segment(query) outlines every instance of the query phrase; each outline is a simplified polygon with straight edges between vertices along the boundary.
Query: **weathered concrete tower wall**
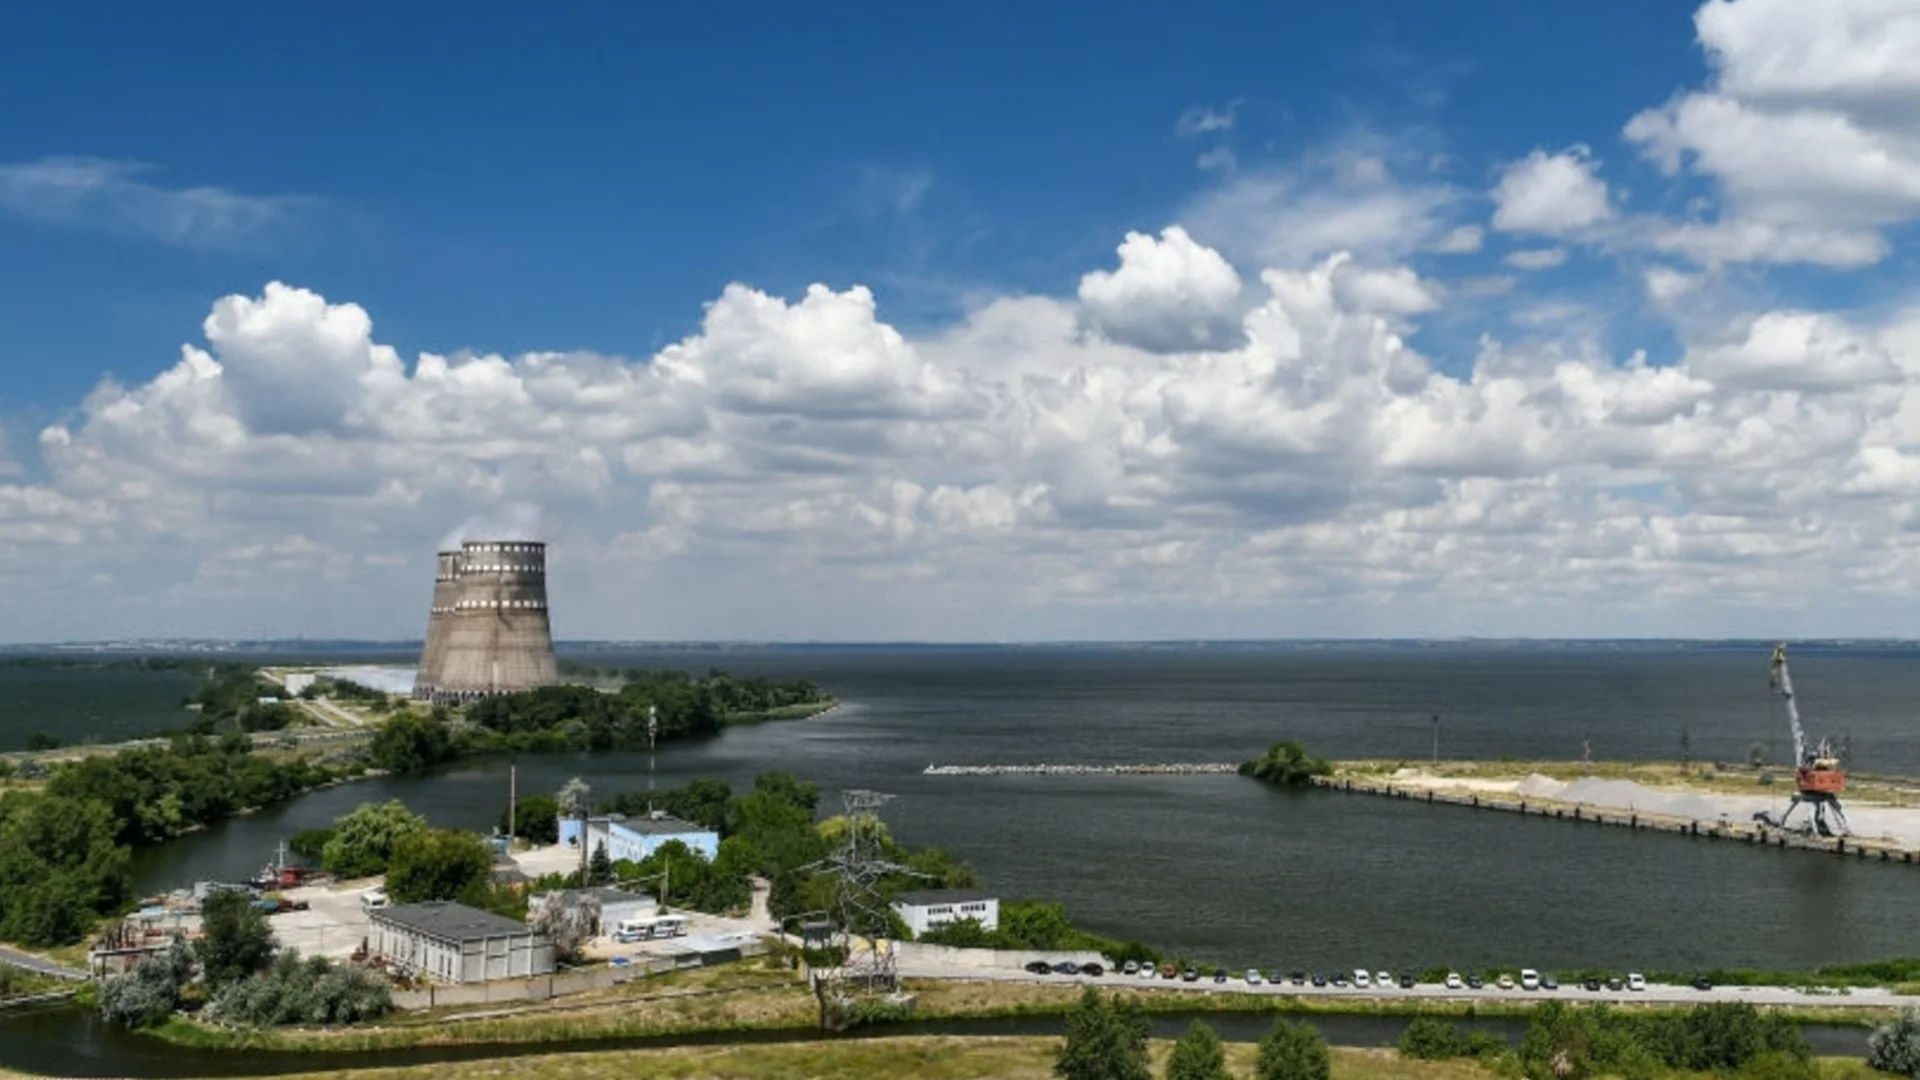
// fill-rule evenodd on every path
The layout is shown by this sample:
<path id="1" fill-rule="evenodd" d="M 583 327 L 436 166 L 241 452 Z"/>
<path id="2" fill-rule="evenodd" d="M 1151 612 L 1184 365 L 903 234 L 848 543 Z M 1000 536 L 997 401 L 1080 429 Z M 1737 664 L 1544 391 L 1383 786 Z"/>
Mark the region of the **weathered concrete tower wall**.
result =
<path id="1" fill-rule="evenodd" d="M 444 551 L 437 554 L 435 583 L 424 645 L 415 680 L 414 697 L 429 701 L 431 688 L 438 685 L 442 678 L 447 634 L 458 597 L 458 581 L 459 551 Z"/>
<path id="2" fill-rule="evenodd" d="M 454 702 L 557 684 L 558 678 L 552 645 L 546 589 L 545 544 L 528 541 L 467 541 L 458 555 L 452 610 L 447 619 L 444 642 L 432 683 L 424 687 L 427 700 Z"/>

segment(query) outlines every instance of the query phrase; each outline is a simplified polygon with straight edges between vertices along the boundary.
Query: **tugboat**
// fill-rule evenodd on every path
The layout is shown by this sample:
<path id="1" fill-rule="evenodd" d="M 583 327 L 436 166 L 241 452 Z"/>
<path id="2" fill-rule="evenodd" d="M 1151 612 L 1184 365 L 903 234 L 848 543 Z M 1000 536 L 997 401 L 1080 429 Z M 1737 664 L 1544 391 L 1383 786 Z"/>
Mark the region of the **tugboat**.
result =
<path id="1" fill-rule="evenodd" d="M 248 884 L 263 892 L 273 892 L 296 887 L 308 881 L 314 872 L 307 868 L 289 862 L 286 845 L 283 841 L 277 849 L 274 860 L 268 863 Z"/>

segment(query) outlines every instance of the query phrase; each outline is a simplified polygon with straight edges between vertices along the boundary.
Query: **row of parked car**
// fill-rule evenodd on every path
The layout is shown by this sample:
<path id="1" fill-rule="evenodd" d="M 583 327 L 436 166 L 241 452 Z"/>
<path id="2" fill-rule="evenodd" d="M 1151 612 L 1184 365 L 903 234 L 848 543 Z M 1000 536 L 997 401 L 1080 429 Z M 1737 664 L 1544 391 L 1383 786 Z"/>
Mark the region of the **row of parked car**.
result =
<path id="1" fill-rule="evenodd" d="M 1366 989 L 1413 989 L 1420 983 L 1413 974 L 1357 969 L 1350 973 L 1309 973 L 1298 969 L 1283 974 L 1278 968 L 1266 972 L 1250 967 L 1242 977 L 1248 986 L 1264 984 Z M 1176 979 L 1195 983 L 1204 976 L 1200 969 L 1190 965 L 1184 969 L 1170 962 L 1157 965 L 1129 960 L 1114 970 L 1116 975 L 1146 979 Z M 1509 974 L 1499 974 L 1491 983 L 1500 990 L 1553 991 L 1561 988 L 1555 976 L 1523 968 L 1517 980 Z M 1071 961 L 1053 963 L 1037 960 L 1024 965 L 1028 973 L 1103 977 L 1108 970 L 1099 963 L 1078 964 Z M 1648 985 L 1642 973 L 1632 972 L 1622 976 L 1587 977 L 1580 984 L 1588 991 L 1645 991 Z M 1485 989 L 1489 982 L 1478 974 L 1461 975 L 1450 971 L 1440 983 L 1449 990 Z M 1216 983 L 1228 983 L 1232 978 L 1225 968 L 1214 968 L 1210 979 Z M 1713 984 L 1703 976 L 1691 981 L 1695 990 L 1710 990 Z"/>

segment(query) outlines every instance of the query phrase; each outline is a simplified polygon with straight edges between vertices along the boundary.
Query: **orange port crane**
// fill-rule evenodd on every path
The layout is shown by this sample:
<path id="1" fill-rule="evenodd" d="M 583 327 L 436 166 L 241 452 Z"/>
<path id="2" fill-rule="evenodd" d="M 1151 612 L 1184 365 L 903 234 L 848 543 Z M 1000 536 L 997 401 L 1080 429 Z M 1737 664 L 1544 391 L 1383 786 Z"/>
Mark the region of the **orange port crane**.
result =
<path id="1" fill-rule="evenodd" d="M 1795 811 L 1805 803 L 1810 812 L 1797 831 L 1816 832 L 1822 836 L 1847 835 L 1848 827 L 1839 797 L 1846 784 L 1846 772 L 1829 739 L 1824 737 L 1812 748 L 1808 746 L 1791 681 L 1785 643 L 1775 645 L 1770 668 L 1770 687 L 1783 700 L 1793 736 L 1796 791 L 1786 811 L 1776 820 L 1767 812 L 1755 813 L 1755 820 L 1774 828 L 1789 829 Z"/>

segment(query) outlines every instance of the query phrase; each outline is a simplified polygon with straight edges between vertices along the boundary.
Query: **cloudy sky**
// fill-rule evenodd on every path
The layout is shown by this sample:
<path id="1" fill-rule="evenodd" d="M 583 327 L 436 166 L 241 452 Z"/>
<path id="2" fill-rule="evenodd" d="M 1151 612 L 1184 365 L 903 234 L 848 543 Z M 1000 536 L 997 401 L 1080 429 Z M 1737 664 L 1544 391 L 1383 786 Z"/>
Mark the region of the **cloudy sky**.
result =
<path id="1" fill-rule="evenodd" d="M 1920 635 L 1920 274 L 1920 0 L 1435 4 L 1369 0 L 1308 14 L 1290 5 L 1146 8 L 1092 18 L 991 4 L 828 13 L 782 5 L 727 19 L 644 16 L 628 5 L 482 6 L 449 20 L 372 4 L 115 8 L 43 5 L 0 45 L 0 124 L 0 641 L 148 635 L 409 638 L 423 629 L 436 546 L 460 531 L 536 534 L 550 542 L 556 633 L 563 638 L 921 640 L 1303 636 Z"/>

